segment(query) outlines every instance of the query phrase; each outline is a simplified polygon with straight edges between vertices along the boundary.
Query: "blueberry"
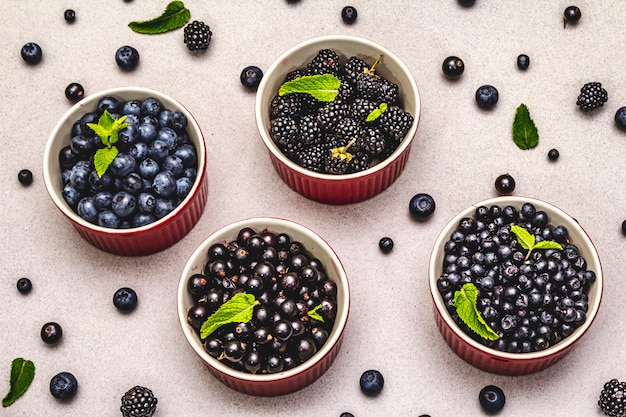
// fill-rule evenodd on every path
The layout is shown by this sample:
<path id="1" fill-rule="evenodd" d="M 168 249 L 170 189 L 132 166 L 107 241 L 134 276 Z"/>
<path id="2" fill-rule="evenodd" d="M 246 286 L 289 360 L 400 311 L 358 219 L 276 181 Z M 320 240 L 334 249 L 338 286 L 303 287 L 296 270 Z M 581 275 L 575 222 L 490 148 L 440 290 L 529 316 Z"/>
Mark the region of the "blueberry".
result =
<path id="1" fill-rule="evenodd" d="M 139 164 L 138 170 L 140 175 L 145 179 L 150 180 L 154 179 L 158 172 L 160 172 L 160 167 L 157 162 L 150 158 L 146 158 L 141 162 Z"/>
<path id="2" fill-rule="evenodd" d="M 485 412 L 490 413 L 495 413 L 499 411 L 504 407 L 505 403 L 505 395 L 501 388 L 493 385 L 489 385 L 480 390 L 479 397 L 479 401 L 481 406 Z"/>
<path id="3" fill-rule="evenodd" d="M 165 143 L 168 149 L 174 149 L 177 139 L 178 135 L 174 129 L 170 127 L 164 127 L 159 129 L 157 134 L 156 139 Z"/>
<path id="4" fill-rule="evenodd" d="M 16 285 L 18 290 L 21 294 L 28 294 L 32 289 L 32 283 L 30 279 L 25 277 L 21 277 L 23 278 L 19 278 Z"/>
<path id="5" fill-rule="evenodd" d="M 128 150 L 128 154 L 132 156 L 135 160 L 139 162 L 145 160 L 148 155 L 148 149 L 149 149 L 147 144 L 143 142 L 137 142 L 132 145 Z"/>
<path id="6" fill-rule="evenodd" d="M 61 372 L 52 377 L 50 384 L 50 391 L 53 397 L 62 400 L 68 400 L 74 397 L 77 392 L 78 386 L 78 382 L 74 375 L 68 372 Z"/>
<path id="7" fill-rule="evenodd" d="M 91 190 L 95 192 L 99 192 L 104 190 L 110 187 L 113 182 L 113 180 L 109 172 L 105 172 L 101 177 L 96 170 L 92 170 L 89 176 L 89 182 L 91 186 Z"/>
<path id="8" fill-rule="evenodd" d="M 618 109 L 615 114 L 615 123 L 618 128 L 624 131 L 626 131 L 626 106 L 625 106 Z"/>
<path id="9" fill-rule="evenodd" d="M 363 393 L 367 395 L 375 395 L 379 394 L 382 389 L 384 384 L 384 380 L 383 376 L 379 371 L 375 370 L 367 370 L 361 375 L 360 380 L 360 386 Z"/>
<path id="10" fill-rule="evenodd" d="M 155 207 L 156 201 L 155 197 L 150 193 L 139 193 L 137 200 L 137 204 L 138 208 L 141 213 L 152 213 Z"/>
<path id="11" fill-rule="evenodd" d="M 118 48 L 115 55 L 115 60 L 118 66 L 122 69 L 128 71 L 132 70 L 136 68 L 139 62 L 140 56 L 137 50 L 130 46 L 123 46 Z"/>
<path id="12" fill-rule="evenodd" d="M 82 134 L 73 136 L 70 140 L 70 148 L 75 155 L 86 157 L 92 153 L 95 148 L 95 143 L 92 137 Z"/>
<path id="13" fill-rule="evenodd" d="M 44 343 L 51 345 L 58 343 L 61 339 L 63 335 L 63 329 L 58 323 L 54 322 L 48 322 L 43 325 L 40 332 L 40 336 Z"/>
<path id="14" fill-rule="evenodd" d="M 495 187 L 497 192 L 501 195 L 507 195 L 511 194 L 514 190 L 516 185 L 514 179 L 511 175 L 507 173 L 508 174 L 503 174 L 497 177 L 495 181 Z"/>
<path id="15" fill-rule="evenodd" d="M 121 311 L 125 312 L 129 312 L 135 309 L 138 303 L 138 299 L 137 294 L 132 288 L 124 287 L 117 290 L 114 294 L 113 299 L 113 303 L 116 308 Z"/>
<path id="16" fill-rule="evenodd" d="M 120 146 L 124 149 L 126 149 L 138 142 L 140 136 L 140 132 L 137 124 L 129 123 L 127 126 L 118 132 L 118 142 L 117 146 Z M 125 122 L 129 122 L 129 118 L 133 115 L 127 117 Z"/>
<path id="17" fill-rule="evenodd" d="M 150 158 L 158 162 L 162 162 L 166 157 L 170 153 L 167 145 L 164 141 L 156 139 L 152 142 L 149 147 L 149 151 L 148 153 Z"/>
<path id="18" fill-rule="evenodd" d="M 110 228 L 114 229 L 119 227 L 120 222 L 120 218 L 112 211 L 108 209 L 104 209 L 104 210 L 99 212 L 97 219 L 97 224 L 102 227 Z"/>
<path id="19" fill-rule="evenodd" d="M 128 175 L 124 177 L 120 178 L 120 189 L 127 192 L 131 194 L 136 194 L 140 192 L 143 188 L 143 181 L 140 175 L 135 172 L 133 172 Z"/>
<path id="20" fill-rule="evenodd" d="M 346 6 L 342 9 L 341 14 L 341 16 L 344 22 L 349 24 L 353 24 L 357 19 L 358 15 L 357 10 L 355 7 L 351 6 Z"/>
<path id="21" fill-rule="evenodd" d="M 184 168 L 182 159 L 174 155 L 170 155 L 165 158 L 162 164 L 162 170 L 170 172 L 174 177 L 178 177 L 183 174 Z"/>
<path id="22" fill-rule="evenodd" d="M 528 55 L 524 54 L 520 54 L 517 58 L 517 65 L 520 70 L 527 70 L 530 64 L 530 59 Z"/>
<path id="23" fill-rule="evenodd" d="M 498 101 L 499 95 L 498 90 L 494 87 L 490 85 L 483 85 L 477 89 L 475 96 L 476 101 L 479 107 L 483 109 L 490 109 L 495 106 Z"/>
<path id="24" fill-rule="evenodd" d="M 154 192 L 157 196 L 164 197 L 168 197 L 173 196 L 176 192 L 176 181 L 174 177 L 170 172 L 166 171 L 160 171 L 155 177 L 152 184 L 152 188 Z"/>
<path id="25" fill-rule="evenodd" d="M 420 221 L 425 220 L 431 216 L 434 212 L 436 207 L 434 199 L 429 194 L 423 193 L 419 193 L 412 197 L 409 204 L 409 211 L 412 217 L 416 220 Z"/>
<path id="26" fill-rule="evenodd" d="M 122 114 L 125 115 L 134 115 L 138 117 L 141 115 L 141 101 L 137 100 L 130 100 L 126 102 L 125 102 L 122 107 Z"/>
<path id="27" fill-rule="evenodd" d="M 71 169 L 76 163 L 78 159 L 77 155 L 72 151 L 70 145 L 63 147 L 59 154 L 59 163 L 62 169 Z"/>
<path id="28" fill-rule="evenodd" d="M 111 173 L 119 177 L 123 177 L 129 174 L 135 170 L 136 164 L 135 159 L 130 155 L 126 153 L 119 153 L 117 155 L 109 166 Z"/>
<path id="29" fill-rule="evenodd" d="M 556 161 L 559 157 L 560 155 L 558 150 L 553 148 L 548 153 L 548 157 L 550 161 Z"/>
<path id="30" fill-rule="evenodd" d="M 197 176 L 197 171 L 195 168 L 191 167 L 187 168 L 186 168 L 183 174 L 186 177 L 193 181 L 195 181 L 195 180 Z"/>
<path id="31" fill-rule="evenodd" d="M 120 191 L 114 195 L 112 200 L 111 209 L 114 213 L 120 217 L 126 217 L 130 215 L 134 212 L 136 205 L 136 198 L 131 194 L 125 191 Z"/>
<path id="32" fill-rule="evenodd" d="M 246 66 L 242 71 L 240 75 L 240 81 L 243 86 L 253 91 L 257 89 L 260 83 L 263 76 L 263 71 L 259 67 L 255 66 Z"/>
<path id="33" fill-rule="evenodd" d="M 85 220 L 91 223 L 96 223 L 97 221 L 98 211 L 94 203 L 93 197 L 83 197 L 78 203 L 76 210 L 78 215 Z"/>
<path id="34" fill-rule="evenodd" d="M 182 131 L 187 125 L 188 121 L 186 116 L 182 112 L 178 111 L 172 111 L 167 113 L 167 126 L 173 129 L 177 132 Z M 163 114 L 163 112 L 160 113 Z"/>
<path id="35" fill-rule="evenodd" d="M 74 23 L 76 18 L 76 14 L 74 10 L 70 9 L 66 9 L 64 13 L 64 19 L 69 23 Z"/>
<path id="36" fill-rule="evenodd" d="M 38 64 L 41 60 L 43 55 L 41 47 L 37 43 L 29 42 L 24 45 L 21 49 L 21 55 L 24 61 L 30 65 L 34 65 Z"/>
<path id="37" fill-rule="evenodd" d="M 118 111 L 120 104 L 119 100 L 112 96 L 105 96 L 100 98 L 97 104 L 97 108 L 102 112 L 107 111 L 110 113 L 113 113 Z"/>
<path id="38" fill-rule="evenodd" d="M 94 203 L 95 207 L 100 211 L 105 210 L 110 208 L 113 196 L 113 194 L 109 191 L 101 191 L 93 195 Z"/>
<path id="39" fill-rule="evenodd" d="M 159 219 L 164 217 L 174 210 L 175 206 L 174 201 L 168 198 L 157 198 L 155 201 L 155 208 L 154 213 L 155 217 Z"/>
<path id="40" fill-rule="evenodd" d="M 157 118 L 158 120 L 158 124 L 159 128 L 168 127 L 168 118 L 170 117 L 171 111 L 166 109 L 163 109 L 159 114 Z"/>
<path id="41" fill-rule="evenodd" d="M 139 120 L 141 124 L 146 123 L 144 124 L 149 124 L 157 128 L 159 127 L 159 120 L 156 116 L 149 114 L 145 114 L 141 116 Z"/>
<path id="42" fill-rule="evenodd" d="M 79 202 L 82 197 L 81 193 L 73 187 L 71 183 L 65 185 L 62 192 L 62 196 L 65 201 L 72 209 L 76 209 Z"/>
<path id="43" fill-rule="evenodd" d="M 85 92 L 83 87 L 80 83 L 72 82 L 66 87 L 65 91 L 65 95 L 67 99 L 71 102 L 76 102 L 80 100 L 84 97 Z"/>
<path id="44" fill-rule="evenodd" d="M 388 237 L 384 237 L 380 239 L 379 243 L 379 247 L 382 252 L 386 254 L 391 252 L 393 248 L 394 244 L 393 240 Z"/>
<path id="45" fill-rule="evenodd" d="M 149 97 L 144 100 L 141 104 L 142 115 L 146 115 L 157 116 L 161 111 L 163 107 L 160 101 L 153 97 Z"/>
<path id="46" fill-rule="evenodd" d="M 174 152 L 174 155 L 178 157 L 183 161 L 183 165 L 187 168 L 193 166 L 197 161 L 197 155 L 196 150 L 194 146 L 190 144 L 180 145 Z"/>
<path id="47" fill-rule="evenodd" d="M 31 184 L 33 180 L 33 175 L 31 171 L 27 169 L 23 169 L 18 172 L 18 179 L 19 183 L 25 186 L 27 186 Z"/>
<path id="48" fill-rule="evenodd" d="M 449 56 L 443 61 L 442 68 L 444 75 L 452 79 L 460 77 L 464 71 L 464 63 L 462 59 L 458 57 L 454 56 Z"/>
<path id="49" fill-rule="evenodd" d="M 147 123 L 140 123 L 137 127 L 139 133 L 139 137 L 142 141 L 147 142 L 151 142 L 157 135 L 157 130 L 154 124 Z"/>
<path id="50" fill-rule="evenodd" d="M 132 227 L 141 227 L 152 223 L 156 220 L 154 216 L 152 214 L 142 213 L 137 213 L 133 218 L 132 223 Z"/>
<path id="51" fill-rule="evenodd" d="M 177 189 L 176 194 L 177 197 L 182 200 L 183 199 L 188 195 L 191 190 L 193 186 L 193 181 L 190 179 L 186 177 L 182 177 L 176 180 L 176 185 Z"/>

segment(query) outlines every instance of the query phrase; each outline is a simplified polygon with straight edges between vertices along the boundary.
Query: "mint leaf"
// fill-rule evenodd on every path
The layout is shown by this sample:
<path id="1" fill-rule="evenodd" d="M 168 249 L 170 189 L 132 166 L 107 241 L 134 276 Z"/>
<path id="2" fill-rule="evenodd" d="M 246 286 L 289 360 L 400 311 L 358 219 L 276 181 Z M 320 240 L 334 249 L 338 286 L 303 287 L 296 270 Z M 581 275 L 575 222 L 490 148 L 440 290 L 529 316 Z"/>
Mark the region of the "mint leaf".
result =
<path id="1" fill-rule="evenodd" d="M 499 335 L 492 330 L 486 323 L 477 309 L 477 304 L 478 290 L 474 284 L 470 283 L 465 283 L 461 289 L 455 292 L 454 297 L 454 306 L 460 319 L 473 331 L 481 337 L 481 338 L 489 340 L 495 340 L 499 339 Z"/>
<path id="2" fill-rule="evenodd" d="M 537 242 L 533 249 L 554 249 L 563 250 L 563 247 L 557 242 L 544 240 L 544 241 Z"/>
<path id="3" fill-rule="evenodd" d="M 261 303 L 255 299 L 254 295 L 245 293 L 240 293 L 235 295 L 225 303 L 220 306 L 218 310 L 209 317 L 201 326 L 200 333 L 202 339 L 206 338 L 221 326 L 230 323 L 244 323 L 249 322 L 252 318 L 254 307 Z"/>
<path id="4" fill-rule="evenodd" d="M 513 139 L 517 146 L 521 149 L 525 150 L 533 148 L 538 144 L 539 137 L 537 128 L 531 117 L 528 109 L 526 105 L 522 103 L 518 107 L 514 119 L 512 131 Z"/>
<path id="5" fill-rule="evenodd" d="M 100 137 L 103 142 L 108 141 L 109 133 L 110 135 L 110 130 L 98 124 L 91 123 L 87 123 L 87 126 L 93 130 L 96 135 Z"/>
<path id="6" fill-rule="evenodd" d="M 387 103 L 381 103 L 378 108 L 375 109 L 371 111 L 368 115 L 366 119 L 366 122 L 370 122 L 375 120 L 381 116 L 387 109 L 388 107 Z"/>
<path id="7" fill-rule="evenodd" d="M 158 34 L 177 29 L 185 25 L 190 20 L 190 12 L 184 5 L 183 1 L 171 1 L 166 7 L 162 15 L 152 19 L 144 21 L 133 21 L 128 25 L 133 31 L 144 34 Z"/>
<path id="8" fill-rule="evenodd" d="M 323 102 L 332 102 L 336 97 L 338 95 L 341 82 L 335 75 L 329 74 L 318 74 L 320 75 L 305 76 L 286 82 L 280 86 L 278 94 L 281 96 L 294 93 L 306 93 Z"/>
<path id="9" fill-rule="evenodd" d="M 7 407 L 13 404 L 20 396 L 24 394 L 30 385 L 34 378 L 35 372 L 35 367 L 32 361 L 21 358 L 17 358 L 12 361 L 11 367 L 10 384 L 10 389 L 6 396 L 2 399 L 2 406 Z"/>
<path id="10" fill-rule="evenodd" d="M 564 248 L 557 242 L 545 240 L 536 243 L 535 236 L 522 227 L 515 225 L 511 226 L 511 231 L 516 235 L 518 242 L 523 248 L 528 250 L 525 259 L 529 259 L 531 252 L 535 249 L 557 249 L 561 250 Z"/>
<path id="11" fill-rule="evenodd" d="M 99 177 L 102 177 L 110 165 L 118 154 L 118 150 L 115 146 L 110 148 L 102 148 L 97 150 L 94 156 L 94 165 Z"/>
<path id="12" fill-rule="evenodd" d="M 322 307 L 321 303 L 314 308 L 313 309 L 308 311 L 307 314 L 310 317 L 315 320 L 322 322 L 324 322 L 324 318 L 318 313 L 316 312 Z"/>

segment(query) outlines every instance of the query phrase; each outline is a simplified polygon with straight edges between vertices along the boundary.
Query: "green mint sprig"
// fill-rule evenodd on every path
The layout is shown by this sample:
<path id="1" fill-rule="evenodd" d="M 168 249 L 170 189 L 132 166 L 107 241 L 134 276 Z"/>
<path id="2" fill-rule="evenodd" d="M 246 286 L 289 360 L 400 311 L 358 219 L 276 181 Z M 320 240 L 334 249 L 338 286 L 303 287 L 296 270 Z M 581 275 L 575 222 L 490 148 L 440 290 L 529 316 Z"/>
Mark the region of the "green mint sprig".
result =
<path id="1" fill-rule="evenodd" d="M 459 317 L 470 329 L 484 339 L 491 340 L 495 340 L 499 339 L 499 335 L 490 328 L 480 314 L 477 307 L 478 288 L 472 283 L 467 283 L 462 286 L 462 288 L 454 293 L 454 306 Z"/>
<path id="2" fill-rule="evenodd" d="M 379 118 L 387 109 L 388 108 L 388 104 L 383 102 L 376 108 L 371 111 L 368 115 L 366 119 L 366 122 L 370 122 L 375 120 Z"/>
<path id="3" fill-rule="evenodd" d="M 171 1 L 166 7 L 163 13 L 159 17 L 144 21 L 133 21 L 128 25 L 134 32 L 145 34 L 158 34 L 177 29 L 185 25 L 190 20 L 190 12 L 184 5 L 183 1 Z"/>
<path id="4" fill-rule="evenodd" d="M 527 106 L 522 103 L 517 108 L 512 128 L 512 134 L 515 144 L 521 149 L 525 150 L 533 148 L 538 144 L 539 139 L 538 130 L 532 118 L 531 117 Z"/>
<path id="5" fill-rule="evenodd" d="M 338 95 L 341 82 L 338 77 L 332 74 L 317 74 L 319 75 L 303 76 L 284 83 L 280 86 L 278 94 L 282 96 L 295 93 L 306 93 L 323 102 L 333 102 Z"/>
<path id="6" fill-rule="evenodd" d="M 323 305 L 319 304 L 311 310 L 308 311 L 307 314 L 310 317 L 315 320 L 322 322 L 324 322 L 324 319 L 317 311 L 321 309 Z"/>
<path id="7" fill-rule="evenodd" d="M 231 323 L 248 323 L 252 318 L 254 307 L 260 303 L 252 294 L 242 293 L 238 293 L 231 298 L 219 307 L 217 311 L 210 316 L 202 325 L 200 331 L 200 335 L 202 339 L 206 338 L 223 325 Z"/>
<path id="8" fill-rule="evenodd" d="M 531 252 L 535 249 L 554 249 L 563 250 L 563 247 L 557 242 L 547 240 L 543 240 L 539 242 L 536 242 L 535 236 L 529 232 L 525 229 L 517 225 L 511 226 L 511 231 L 516 235 L 518 243 L 525 249 L 528 250 L 525 259 L 529 259 Z"/>
<path id="9" fill-rule="evenodd" d="M 6 396 L 2 399 L 2 406 L 7 407 L 11 405 L 22 395 L 26 392 L 34 378 L 35 372 L 35 367 L 32 361 L 21 358 L 17 358 L 12 361 L 10 379 L 10 389 Z"/>
<path id="10" fill-rule="evenodd" d="M 106 109 L 99 119 L 97 124 L 87 122 L 87 126 L 91 128 L 97 136 L 99 136 L 106 148 L 101 148 L 97 150 L 94 156 L 94 165 L 99 176 L 102 177 L 118 153 L 118 149 L 114 145 L 118 140 L 118 132 L 130 124 L 125 123 L 126 116 L 115 119 Z"/>

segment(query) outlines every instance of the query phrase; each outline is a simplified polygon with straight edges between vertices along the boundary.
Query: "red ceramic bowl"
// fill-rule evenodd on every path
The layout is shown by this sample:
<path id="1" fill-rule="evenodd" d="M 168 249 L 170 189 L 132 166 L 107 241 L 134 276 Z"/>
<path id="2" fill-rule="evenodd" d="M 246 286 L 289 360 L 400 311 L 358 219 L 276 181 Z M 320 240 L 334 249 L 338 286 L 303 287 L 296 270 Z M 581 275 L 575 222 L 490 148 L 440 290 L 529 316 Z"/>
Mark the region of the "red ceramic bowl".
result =
<path id="1" fill-rule="evenodd" d="M 394 182 L 404 169 L 417 128 L 421 111 L 419 94 L 414 78 L 409 70 L 398 57 L 384 47 L 365 39 L 349 36 L 325 36 L 309 40 L 292 47 L 277 58 L 264 75 L 258 89 L 255 108 L 257 126 L 275 168 L 281 178 L 293 189 L 309 199 L 330 204 L 344 204 L 360 202 L 372 197 L 386 189 Z M 284 80 L 287 73 L 295 69 L 304 67 L 322 49 L 333 49 L 343 61 L 352 56 L 357 56 L 371 64 L 382 54 L 382 60 L 376 67 L 376 72 L 398 85 L 400 89 L 402 107 L 413 115 L 415 121 L 397 149 L 385 160 L 373 167 L 360 173 L 337 175 L 322 174 L 304 169 L 285 156 L 269 136 L 270 112 L 270 104 Z"/>
<path id="2" fill-rule="evenodd" d="M 429 273 L 430 290 L 434 305 L 436 323 L 442 335 L 451 348 L 464 360 L 478 368 L 492 373 L 515 376 L 533 373 L 545 369 L 559 360 L 569 352 L 590 327 L 599 310 L 603 289 L 603 276 L 600 261 L 593 243 L 577 221 L 558 208 L 548 203 L 530 198 L 507 196 L 483 201 L 465 209 L 449 222 L 437 239 L 430 258 Z M 577 246 L 581 255 L 587 260 L 587 268 L 595 272 L 597 280 L 589 287 L 589 307 L 586 321 L 569 336 L 544 350 L 526 353 L 509 353 L 486 347 L 468 336 L 452 319 L 437 288 L 437 280 L 441 276 L 444 256 L 444 245 L 463 217 L 473 217 L 477 207 L 497 205 L 503 207 L 510 205 L 518 209 L 526 202 L 534 204 L 537 209 L 545 211 L 548 215 L 552 225 L 562 225 L 567 228 L 570 242 Z"/>
<path id="3" fill-rule="evenodd" d="M 71 223 L 83 238 L 99 249 L 118 255 L 134 256 L 147 255 L 160 251 L 176 243 L 192 229 L 199 219 L 205 206 L 208 190 L 206 172 L 206 150 L 202 133 L 191 113 L 176 100 L 160 92 L 146 88 L 132 87 L 126 87 L 105 90 L 87 97 L 77 103 L 66 112 L 53 129 L 45 148 L 43 166 L 44 180 L 50 197 L 61 212 Z M 88 222 L 80 217 L 63 199 L 62 188 L 61 169 L 59 163 L 59 154 L 62 148 L 70 144 L 72 124 L 84 114 L 96 110 L 98 101 L 105 96 L 112 96 L 125 101 L 133 99 L 143 100 L 149 97 L 155 97 L 169 110 L 180 110 L 188 119 L 187 132 L 197 151 L 197 177 L 189 194 L 171 213 L 155 222 L 141 227 L 126 229 L 114 229 L 102 227 Z"/>
<path id="4" fill-rule="evenodd" d="M 339 259 L 328 243 L 310 229 L 291 221 L 275 218 L 252 218 L 233 223 L 218 230 L 209 236 L 192 254 L 183 271 L 179 282 L 177 304 L 179 321 L 186 339 L 196 353 L 216 378 L 229 387 L 244 393 L 259 396 L 276 396 L 290 393 L 302 389 L 315 381 L 329 368 L 339 351 L 348 317 L 350 300 L 348 283 L 345 271 Z M 276 233 L 286 233 L 295 241 L 300 241 L 310 255 L 320 260 L 324 266 L 328 277 L 337 284 L 337 312 L 334 326 L 327 341 L 310 359 L 290 370 L 274 374 L 252 374 L 234 370 L 211 356 L 206 352 L 200 339 L 187 321 L 188 311 L 194 305 L 193 300 L 187 289 L 187 283 L 190 276 L 201 272 L 208 259 L 208 249 L 212 244 L 220 242 L 225 243 L 235 240 L 239 231 L 245 227 L 250 227 L 258 232 L 265 230 Z"/>

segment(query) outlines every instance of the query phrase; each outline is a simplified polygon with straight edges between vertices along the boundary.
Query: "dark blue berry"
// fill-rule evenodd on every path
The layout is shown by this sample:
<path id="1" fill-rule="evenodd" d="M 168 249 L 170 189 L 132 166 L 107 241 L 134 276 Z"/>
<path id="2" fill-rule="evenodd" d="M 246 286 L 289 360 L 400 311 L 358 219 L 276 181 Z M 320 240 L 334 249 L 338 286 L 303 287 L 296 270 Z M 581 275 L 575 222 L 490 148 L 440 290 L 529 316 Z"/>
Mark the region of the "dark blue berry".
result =
<path id="1" fill-rule="evenodd" d="M 21 55 L 24 61 L 29 64 L 32 65 L 38 64 L 41 60 L 43 55 L 41 47 L 37 43 L 29 42 L 24 45 L 21 49 Z"/>
<path id="2" fill-rule="evenodd" d="M 511 194 L 514 190 L 516 185 L 514 179 L 511 175 L 507 173 L 508 174 L 503 174 L 497 177 L 495 181 L 495 187 L 497 192 L 501 195 L 507 195 Z"/>
<path id="3" fill-rule="evenodd" d="M 361 375 L 360 380 L 360 386 L 363 393 L 367 395 L 376 395 L 380 393 L 382 389 L 384 384 L 384 380 L 383 376 L 379 371 L 375 370 L 367 370 Z"/>
<path id="4" fill-rule="evenodd" d="M 97 221 L 98 211 L 94 203 L 93 197 L 83 197 L 78 203 L 76 210 L 79 216 L 85 220 L 91 223 L 96 223 Z"/>
<path id="5" fill-rule="evenodd" d="M 62 328 L 58 323 L 54 322 L 48 322 L 43 325 L 41 329 L 40 336 L 44 343 L 49 344 L 55 344 L 59 342 L 63 336 L 63 332 Z"/>
<path id="6" fill-rule="evenodd" d="M 343 412 L 340 416 L 341 417 L 353 417 L 355 416 L 351 413 L 347 412 Z"/>
<path id="7" fill-rule="evenodd" d="M 483 85 L 477 89 L 475 96 L 476 101 L 479 107 L 483 109 L 490 109 L 494 107 L 498 101 L 499 97 L 498 90 L 494 87 L 490 85 Z"/>
<path id="8" fill-rule="evenodd" d="M 240 80 L 243 86 L 251 90 L 256 90 L 260 83 L 263 76 L 263 72 L 259 67 L 255 66 L 248 66 L 242 70 L 240 76 Z"/>
<path id="9" fill-rule="evenodd" d="M 479 397 L 479 401 L 481 406 L 485 412 L 490 413 L 495 413 L 499 411 L 504 407 L 505 403 L 505 395 L 501 388 L 493 385 L 489 385 L 480 390 Z"/>
<path id="10" fill-rule="evenodd" d="M 420 221 L 425 220 L 431 216 L 434 212 L 436 207 L 434 199 L 429 194 L 423 193 L 419 193 L 412 197 L 409 204 L 409 211 L 412 217 L 416 220 Z"/>
<path id="11" fill-rule="evenodd" d="M 74 82 L 68 85 L 65 90 L 65 95 L 67 99 L 71 102 L 76 102 L 80 100 L 84 97 L 84 89 L 82 85 L 78 83 Z"/>
<path id="12" fill-rule="evenodd" d="M 154 214 L 156 218 L 162 218 L 174 210 L 175 206 L 174 200 L 169 198 L 156 198 L 155 203 L 155 207 Z"/>
<path id="13" fill-rule="evenodd" d="M 164 117 L 166 121 L 166 126 L 167 126 L 173 129 L 177 132 L 182 132 L 187 125 L 188 121 L 186 116 L 182 112 L 178 111 L 163 111 L 159 114 L 159 118 Z"/>
<path id="14" fill-rule="evenodd" d="M 71 9 L 67 9 L 64 13 L 64 19 L 69 23 L 74 23 L 75 19 L 76 19 L 76 15 L 75 11 Z"/>
<path id="15" fill-rule="evenodd" d="M 109 113 L 113 113 L 118 111 L 120 104 L 119 100 L 112 96 L 104 96 L 98 100 L 97 107 L 101 112 L 108 111 Z"/>
<path id="16" fill-rule="evenodd" d="M 25 277 L 23 277 L 17 280 L 17 287 L 18 291 L 22 294 L 28 294 L 32 289 L 32 283 L 30 279 Z"/>
<path id="17" fill-rule="evenodd" d="M 548 157 L 550 161 L 556 161 L 559 157 L 560 155 L 558 150 L 556 149 L 551 149 L 548 153 Z"/>
<path id="18" fill-rule="evenodd" d="M 169 151 L 167 143 L 161 140 L 157 139 L 150 144 L 148 153 L 150 158 L 157 162 L 162 162 L 166 157 L 169 153 Z"/>
<path id="19" fill-rule="evenodd" d="M 156 200 L 154 196 L 150 193 L 140 193 L 137 199 L 137 206 L 140 212 L 145 213 L 152 213 L 154 210 L 156 204 Z"/>
<path id="20" fill-rule="evenodd" d="M 61 372 L 52 377 L 50 384 L 50 391 L 53 396 L 58 399 L 63 400 L 68 400 L 74 397 L 77 392 L 78 386 L 78 382 L 74 375 L 68 372 Z"/>
<path id="21" fill-rule="evenodd" d="M 119 310 L 124 312 L 128 312 L 134 310 L 138 303 L 138 298 L 136 293 L 132 288 L 124 287 L 117 290 L 114 294 L 113 299 L 113 303 L 115 307 Z"/>
<path id="22" fill-rule="evenodd" d="M 193 181 L 190 179 L 186 177 L 182 177 L 176 180 L 176 185 L 177 189 L 176 194 L 177 197 L 182 200 L 183 199 L 188 195 L 191 190 L 193 186 Z"/>
<path id="23" fill-rule="evenodd" d="M 18 180 L 22 185 L 26 186 L 31 184 L 33 180 L 33 175 L 31 171 L 27 169 L 23 169 L 19 171 L 18 176 Z"/>
<path id="24" fill-rule="evenodd" d="M 463 60 L 458 57 L 454 56 L 449 56 L 443 61 L 442 68 L 444 75 L 452 79 L 460 77 L 464 71 L 464 64 Z"/>
<path id="25" fill-rule="evenodd" d="M 140 116 L 141 114 L 141 101 L 137 100 L 130 100 L 126 102 L 125 102 L 122 108 L 122 114 L 127 115 L 131 115 Z"/>
<path id="26" fill-rule="evenodd" d="M 170 172 L 166 171 L 161 171 L 155 176 L 152 184 L 152 188 L 154 192 L 157 196 L 164 197 L 169 197 L 173 196 L 176 192 L 176 181 L 174 177 Z"/>
<path id="27" fill-rule="evenodd" d="M 65 201 L 72 209 L 76 209 L 79 202 L 82 197 L 81 193 L 70 183 L 65 185 L 62 192 L 62 195 Z"/>
<path id="28" fill-rule="evenodd" d="M 152 116 L 157 117 L 163 108 L 163 106 L 159 100 L 153 97 L 149 97 L 142 101 L 141 106 L 142 115 L 148 115 Z"/>
<path id="29" fill-rule="evenodd" d="M 174 155 L 170 155 L 166 157 L 161 165 L 163 171 L 167 171 L 171 173 L 175 177 L 177 178 L 182 175 L 183 171 L 184 171 L 184 167 L 182 159 Z"/>
<path id="30" fill-rule="evenodd" d="M 384 237 L 380 239 L 379 243 L 379 247 L 382 252 L 386 254 L 392 251 L 393 247 L 394 247 L 394 243 L 392 239 L 388 237 Z"/>
<path id="31" fill-rule="evenodd" d="M 174 152 L 174 155 L 178 157 L 183 161 L 183 165 L 187 168 L 192 166 L 196 163 L 197 159 L 197 155 L 196 150 L 194 146 L 189 144 L 187 144 L 178 147 Z"/>
<path id="32" fill-rule="evenodd" d="M 474 5 L 475 1 L 476 0 L 458 0 L 458 2 L 461 6 L 466 7 L 470 7 Z"/>
<path id="33" fill-rule="evenodd" d="M 140 56 L 138 52 L 135 48 L 126 45 L 118 48 L 115 55 L 115 59 L 118 66 L 122 69 L 128 71 L 132 70 L 136 68 L 139 62 Z"/>
<path id="34" fill-rule="evenodd" d="M 624 131 L 626 131 L 626 106 L 620 108 L 616 111 L 615 118 L 615 123 L 618 128 Z"/>
<path id="35" fill-rule="evenodd" d="M 342 10 L 341 15 L 344 22 L 349 24 L 353 24 L 357 19 L 358 15 L 357 10 L 355 7 L 351 6 L 345 6 Z"/>
<path id="36" fill-rule="evenodd" d="M 528 55 L 524 54 L 520 54 L 517 58 L 517 65 L 520 70 L 527 70 L 530 64 L 530 59 Z"/>
<path id="37" fill-rule="evenodd" d="M 102 227 L 111 228 L 118 228 L 120 223 L 120 218 L 114 213 L 111 210 L 105 209 L 98 213 L 97 224 Z"/>
<path id="38" fill-rule="evenodd" d="M 150 158 L 146 158 L 141 162 L 139 164 L 138 170 L 140 175 L 145 179 L 149 180 L 153 180 L 159 171 L 160 173 L 160 168 L 157 162 Z"/>
<path id="39" fill-rule="evenodd" d="M 126 217 L 130 215 L 134 212 L 136 205 L 136 198 L 131 194 L 125 191 L 120 191 L 114 195 L 111 205 L 111 209 L 117 216 L 122 217 Z"/>

